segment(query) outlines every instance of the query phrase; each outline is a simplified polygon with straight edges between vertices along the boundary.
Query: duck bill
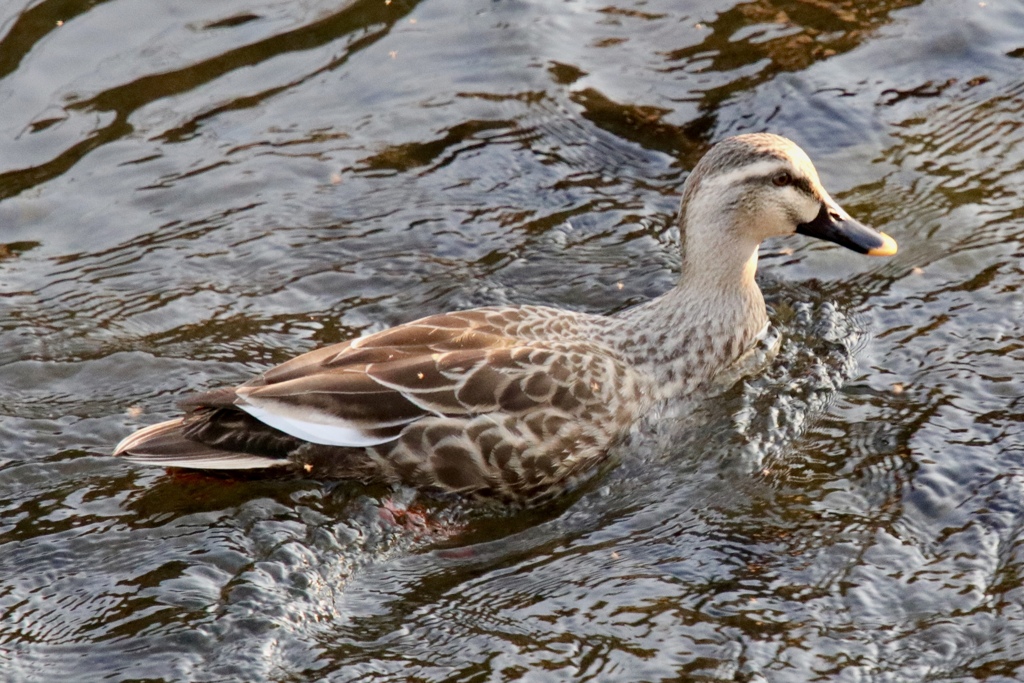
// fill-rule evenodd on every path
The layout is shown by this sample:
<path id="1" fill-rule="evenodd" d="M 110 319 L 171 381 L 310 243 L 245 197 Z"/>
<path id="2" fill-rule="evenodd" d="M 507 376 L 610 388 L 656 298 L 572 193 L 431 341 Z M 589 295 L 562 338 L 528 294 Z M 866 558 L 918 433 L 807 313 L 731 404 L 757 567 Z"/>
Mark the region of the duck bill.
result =
<path id="1" fill-rule="evenodd" d="M 831 209 L 827 204 L 823 203 L 819 212 L 813 220 L 798 225 L 796 232 L 805 235 L 833 242 L 856 252 L 873 256 L 891 256 L 897 252 L 897 244 L 893 238 L 860 223 L 839 210 Z"/>

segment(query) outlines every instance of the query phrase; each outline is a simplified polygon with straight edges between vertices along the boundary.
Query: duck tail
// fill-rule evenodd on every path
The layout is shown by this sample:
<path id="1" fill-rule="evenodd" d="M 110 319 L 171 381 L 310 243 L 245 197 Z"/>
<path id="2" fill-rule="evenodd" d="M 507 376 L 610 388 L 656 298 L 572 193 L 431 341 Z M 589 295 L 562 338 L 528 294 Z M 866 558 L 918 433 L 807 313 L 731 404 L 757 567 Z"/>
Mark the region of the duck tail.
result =
<path id="1" fill-rule="evenodd" d="M 133 462 L 168 467 L 176 467 L 196 469 L 226 470 L 258 469 L 288 465 L 288 459 L 268 457 L 220 449 L 187 438 L 183 431 L 185 420 L 178 418 L 153 425 L 139 430 L 122 440 L 112 454 Z"/>

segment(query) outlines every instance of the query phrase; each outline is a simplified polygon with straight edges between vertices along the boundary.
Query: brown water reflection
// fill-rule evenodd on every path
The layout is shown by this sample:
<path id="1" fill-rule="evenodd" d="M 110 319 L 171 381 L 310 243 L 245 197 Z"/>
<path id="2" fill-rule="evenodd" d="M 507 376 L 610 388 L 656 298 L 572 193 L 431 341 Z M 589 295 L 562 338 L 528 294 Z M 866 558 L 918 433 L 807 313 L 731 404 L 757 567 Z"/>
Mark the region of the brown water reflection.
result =
<path id="1" fill-rule="evenodd" d="M 0 680 L 607 680 L 878 681 L 1023 679 L 1024 341 L 1024 129 L 1024 8 L 1008 2 L 476 2 L 74 2 L 52 0 L 0 9 L 0 615 Z M 785 343 L 774 366 L 713 402 L 651 422 L 620 450 L 621 464 L 590 487 L 548 509 L 526 512 L 431 502 L 428 511 L 453 537 L 435 540 L 381 523 L 378 505 L 391 492 L 320 481 L 168 474 L 115 461 L 105 454 L 130 429 L 168 415 L 187 392 L 238 380 L 304 350 L 441 310 L 515 300 L 607 312 L 644 300 L 669 287 L 677 264 L 672 218 L 685 173 L 714 139 L 749 130 L 772 130 L 799 140 L 849 211 L 897 237 L 901 254 L 887 262 L 860 260 L 829 246 L 795 241 L 768 246 L 761 279 Z"/>

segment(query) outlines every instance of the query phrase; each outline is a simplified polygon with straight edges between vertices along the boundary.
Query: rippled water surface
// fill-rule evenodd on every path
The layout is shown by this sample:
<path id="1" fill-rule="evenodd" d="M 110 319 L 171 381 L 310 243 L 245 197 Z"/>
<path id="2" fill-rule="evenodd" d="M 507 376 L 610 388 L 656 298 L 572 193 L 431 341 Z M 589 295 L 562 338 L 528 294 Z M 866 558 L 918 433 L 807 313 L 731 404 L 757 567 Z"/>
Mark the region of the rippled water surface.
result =
<path id="1" fill-rule="evenodd" d="M 7 681 L 407 681 L 1011 681 L 1024 679 L 1024 6 L 1004 0 L 714 2 L 546 0 L 341 0 L 177 2 L 45 0 L 0 6 L 0 679 Z M 823 243 L 792 237 L 762 249 L 761 279 L 783 347 L 768 369 L 713 400 L 668 412 L 640 429 L 616 454 L 621 463 L 586 488 L 547 508 L 527 512 L 425 500 L 429 533 L 383 521 L 381 505 L 405 505 L 409 493 L 292 478 L 171 473 L 114 460 L 108 452 L 130 430 L 176 413 L 175 401 L 192 391 L 240 381 L 299 352 L 442 310 L 507 302 L 544 303 L 605 314 L 648 299 L 672 285 L 678 262 L 673 216 L 685 175 L 710 143 L 730 134 L 760 129 L 792 136 L 810 153 L 827 185 L 851 213 L 896 237 L 902 249 L 893 259 L 868 259 Z"/>

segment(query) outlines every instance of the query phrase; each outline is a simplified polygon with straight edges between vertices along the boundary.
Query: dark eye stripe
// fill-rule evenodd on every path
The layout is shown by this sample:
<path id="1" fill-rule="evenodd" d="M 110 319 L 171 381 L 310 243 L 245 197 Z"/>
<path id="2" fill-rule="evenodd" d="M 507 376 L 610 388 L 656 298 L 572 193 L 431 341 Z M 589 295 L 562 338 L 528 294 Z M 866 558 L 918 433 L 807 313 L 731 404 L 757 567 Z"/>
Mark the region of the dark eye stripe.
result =
<path id="1" fill-rule="evenodd" d="M 791 185 L 806 194 L 812 196 L 814 195 L 810 182 L 806 177 L 796 177 L 791 180 Z"/>
<path id="2" fill-rule="evenodd" d="M 812 197 L 817 196 L 813 190 L 810 181 L 805 177 L 802 176 L 798 177 L 792 176 L 789 185 Z M 748 183 L 772 183 L 776 173 L 766 176 L 753 176 L 745 179 L 743 182 Z"/>

